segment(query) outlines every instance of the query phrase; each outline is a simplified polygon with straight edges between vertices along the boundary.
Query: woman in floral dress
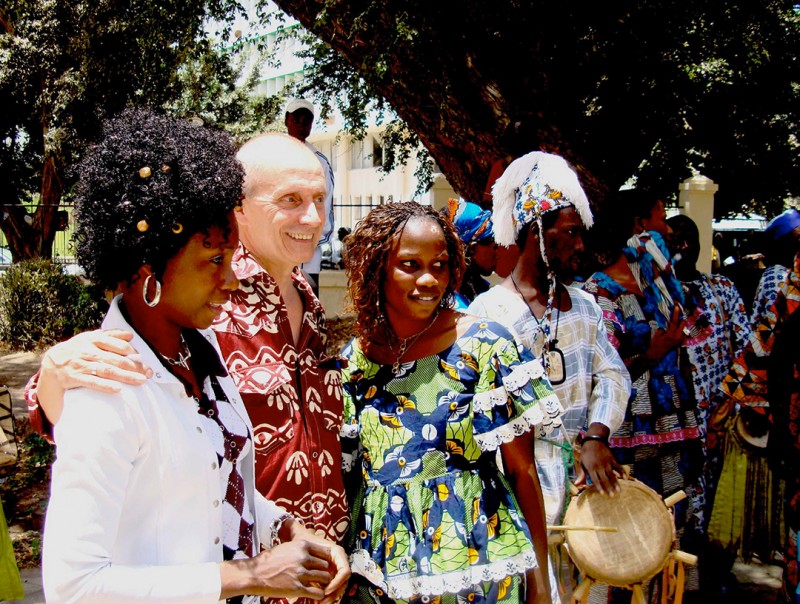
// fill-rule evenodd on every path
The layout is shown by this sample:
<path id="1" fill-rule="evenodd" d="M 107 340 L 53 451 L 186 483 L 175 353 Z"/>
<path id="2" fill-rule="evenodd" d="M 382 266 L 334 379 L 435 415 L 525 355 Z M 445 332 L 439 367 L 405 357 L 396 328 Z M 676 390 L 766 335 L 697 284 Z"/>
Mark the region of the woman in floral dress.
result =
<path id="1" fill-rule="evenodd" d="M 342 435 L 346 469 L 352 469 L 351 566 L 360 577 L 348 593 L 354 601 L 495 602 L 550 602 L 550 592 L 546 569 L 546 533 L 541 495 L 533 459 L 533 437 L 549 433 L 560 425 L 561 409 L 539 361 L 519 349 L 513 338 L 501 325 L 454 311 L 447 306 L 463 275 L 463 250 L 451 224 L 432 209 L 409 202 L 377 207 L 363 220 L 348 240 L 347 268 L 350 294 L 357 313 L 356 327 L 360 335 L 343 350 L 350 364 L 344 371 L 345 415 Z M 505 474 L 498 469 L 496 451 L 501 451 Z"/>

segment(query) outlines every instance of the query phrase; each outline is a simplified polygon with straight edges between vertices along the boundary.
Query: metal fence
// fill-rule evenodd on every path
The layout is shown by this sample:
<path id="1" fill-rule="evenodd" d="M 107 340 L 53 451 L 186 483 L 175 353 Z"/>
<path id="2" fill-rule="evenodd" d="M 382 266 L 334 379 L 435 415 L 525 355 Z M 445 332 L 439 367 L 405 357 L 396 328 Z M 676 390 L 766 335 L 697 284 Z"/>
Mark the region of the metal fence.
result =
<path id="1" fill-rule="evenodd" d="M 66 229 L 56 232 L 52 252 L 52 258 L 54 262 L 73 267 L 77 265 L 74 255 L 74 247 L 72 242 L 73 228 L 73 222 L 72 213 L 75 206 L 71 203 L 63 203 L 58 206 L 59 210 L 67 211 L 68 217 Z M 0 266 L 8 266 L 11 262 L 11 253 L 4 235 L 0 231 Z M 28 211 L 33 211 L 34 207 L 30 207 Z"/>

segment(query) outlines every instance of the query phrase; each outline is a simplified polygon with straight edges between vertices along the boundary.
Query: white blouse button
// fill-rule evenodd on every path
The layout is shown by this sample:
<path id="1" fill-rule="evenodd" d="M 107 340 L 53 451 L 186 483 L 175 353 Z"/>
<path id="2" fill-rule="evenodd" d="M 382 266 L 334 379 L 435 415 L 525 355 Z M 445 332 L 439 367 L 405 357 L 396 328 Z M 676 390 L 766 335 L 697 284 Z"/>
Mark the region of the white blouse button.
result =
<path id="1" fill-rule="evenodd" d="M 219 500 L 215 500 L 212 505 L 213 505 L 214 509 L 215 508 L 219 507 L 220 504 Z"/>

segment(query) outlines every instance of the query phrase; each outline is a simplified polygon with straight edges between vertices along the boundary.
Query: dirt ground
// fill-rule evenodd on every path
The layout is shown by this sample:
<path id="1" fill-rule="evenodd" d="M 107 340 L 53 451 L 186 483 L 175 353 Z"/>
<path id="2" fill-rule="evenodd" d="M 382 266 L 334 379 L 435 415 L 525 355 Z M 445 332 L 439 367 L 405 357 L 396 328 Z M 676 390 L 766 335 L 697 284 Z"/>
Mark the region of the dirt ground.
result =
<path id="1" fill-rule="evenodd" d="M 41 534 L 49 491 L 50 469 L 53 453 L 51 445 L 31 432 L 23 395 L 24 387 L 30 376 L 38 370 L 40 354 L 33 352 L 0 353 L 0 383 L 8 386 L 12 397 L 19 450 L 19 458 L 15 466 L 0 468 L 0 497 L 9 527 L 9 531 L 20 568 L 32 568 L 40 565 L 41 545 Z"/>

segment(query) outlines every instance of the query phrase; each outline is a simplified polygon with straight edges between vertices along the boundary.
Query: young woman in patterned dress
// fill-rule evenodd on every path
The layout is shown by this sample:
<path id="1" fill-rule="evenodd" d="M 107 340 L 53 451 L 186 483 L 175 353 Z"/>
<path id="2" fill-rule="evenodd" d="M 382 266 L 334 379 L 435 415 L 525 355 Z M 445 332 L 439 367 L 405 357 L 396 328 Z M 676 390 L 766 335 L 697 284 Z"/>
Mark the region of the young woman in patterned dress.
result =
<path id="1" fill-rule="evenodd" d="M 349 362 L 344 372 L 345 415 L 342 434 L 345 463 L 351 471 L 353 522 L 351 529 L 351 567 L 359 577 L 348 593 L 354 601 L 409 602 L 550 602 L 550 592 L 546 569 L 546 534 L 541 493 L 534 464 L 532 439 L 559 427 L 561 408 L 539 362 L 523 350 L 501 325 L 450 309 L 451 294 L 458 289 L 464 266 L 462 246 L 451 224 L 432 209 L 411 202 L 381 205 L 364 218 L 348 240 L 347 268 L 349 292 L 357 314 L 356 326 L 359 334 L 343 351 Z M 498 450 L 506 473 L 498 470 Z"/>

